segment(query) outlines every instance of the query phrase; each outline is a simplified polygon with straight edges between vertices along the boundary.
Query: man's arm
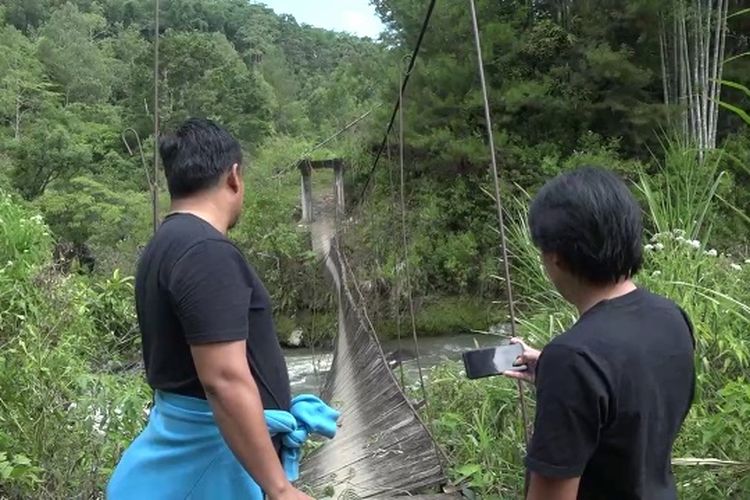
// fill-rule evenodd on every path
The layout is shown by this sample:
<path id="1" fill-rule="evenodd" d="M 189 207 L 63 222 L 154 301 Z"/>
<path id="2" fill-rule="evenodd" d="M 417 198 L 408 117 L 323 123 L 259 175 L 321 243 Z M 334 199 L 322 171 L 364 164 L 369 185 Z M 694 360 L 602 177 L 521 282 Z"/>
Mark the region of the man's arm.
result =
<path id="1" fill-rule="evenodd" d="M 190 346 L 197 372 L 213 410 L 216 421 L 225 440 L 240 462 L 268 496 L 272 500 L 290 499 L 309 500 L 308 496 L 295 489 L 287 479 L 271 440 L 265 421 L 261 399 L 248 365 L 245 341 L 235 341 Z"/>
<path id="2" fill-rule="evenodd" d="M 580 477 L 560 479 L 542 476 L 532 471 L 527 500 L 577 500 Z"/>
<path id="3" fill-rule="evenodd" d="M 274 448 L 265 422 L 263 405 L 246 357 L 246 345 L 249 330 L 248 315 L 252 292 L 247 266 L 238 250 L 226 241 L 207 240 L 194 246 L 175 264 L 169 276 L 168 287 L 184 332 L 186 341 L 190 346 L 194 365 L 224 439 L 241 464 L 272 500 L 311 500 L 307 496 L 292 487 L 285 475 L 283 468 Z"/>

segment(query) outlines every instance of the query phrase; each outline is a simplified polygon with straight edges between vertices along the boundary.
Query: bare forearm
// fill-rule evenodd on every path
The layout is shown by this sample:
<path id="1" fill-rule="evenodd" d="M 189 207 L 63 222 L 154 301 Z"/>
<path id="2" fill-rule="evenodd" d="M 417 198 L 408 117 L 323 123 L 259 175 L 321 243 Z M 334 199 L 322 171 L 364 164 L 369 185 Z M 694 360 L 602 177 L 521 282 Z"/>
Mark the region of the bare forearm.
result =
<path id="1" fill-rule="evenodd" d="M 576 500 L 580 481 L 579 477 L 564 479 L 554 479 L 541 476 L 532 472 L 530 476 L 530 485 L 527 497 L 527 500 Z"/>
<path id="2" fill-rule="evenodd" d="M 254 479 L 269 496 L 275 497 L 291 487 L 287 479 L 271 440 L 265 421 L 262 403 L 256 387 L 251 381 L 238 380 L 225 382 L 207 390 L 207 396 L 212 406 L 215 418 L 224 438 L 240 462 Z"/>

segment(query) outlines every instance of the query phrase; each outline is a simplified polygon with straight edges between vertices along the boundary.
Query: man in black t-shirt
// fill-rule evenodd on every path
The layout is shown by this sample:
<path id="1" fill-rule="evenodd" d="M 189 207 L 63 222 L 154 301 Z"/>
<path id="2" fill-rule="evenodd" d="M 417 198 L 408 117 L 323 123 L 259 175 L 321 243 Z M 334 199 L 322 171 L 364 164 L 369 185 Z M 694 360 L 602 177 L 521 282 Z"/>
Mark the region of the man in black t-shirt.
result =
<path id="1" fill-rule="evenodd" d="M 124 456 L 110 484 L 108 497 L 117 500 L 147 495 L 151 498 L 254 498 L 263 493 L 270 499 L 309 500 L 308 496 L 295 489 L 288 480 L 279 457 L 280 444 L 271 440 L 264 416 L 264 409 L 290 410 L 290 387 L 285 361 L 275 333 L 269 295 L 258 276 L 225 234 L 238 222 L 243 206 L 244 188 L 241 147 L 224 129 L 209 121 L 192 119 L 161 140 L 159 147 L 172 201 L 170 212 L 146 248 L 139 261 L 136 279 L 136 299 L 147 379 L 157 396 L 148 426 Z"/>
<path id="2" fill-rule="evenodd" d="M 672 302 L 636 286 L 632 280 L 642 264 L 642 224 L 640 207 L 622 181 L 605 170 L 585 168 L 558 176 L 543 187 L 530 206 L 529 221 L 532 239 L 540 250 L 545 270 L 561 295 L 578 309 L 580 318 L 569 330 L 555 338 L 540 352 L 526 346 L 521 360 L 529 366 L 527 372 L 507 372 L 508 376 L 536 383 L 537 399 L 535 426 L 526 461 L 530 477 L 527 499 L 544 500 L 604 499 L 609 500 L 675 500 L 677 496 L 671 465 L 672 446 L 693 400 L 695 383 L 692 328 L 686 314 Z"/>

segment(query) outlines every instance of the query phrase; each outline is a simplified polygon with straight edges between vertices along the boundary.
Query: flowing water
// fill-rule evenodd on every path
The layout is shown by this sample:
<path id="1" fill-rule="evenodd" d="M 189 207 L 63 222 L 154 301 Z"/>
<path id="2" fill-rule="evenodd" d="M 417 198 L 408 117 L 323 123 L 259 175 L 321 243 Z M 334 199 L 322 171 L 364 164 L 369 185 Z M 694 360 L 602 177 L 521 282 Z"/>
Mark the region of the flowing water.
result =
<path id="1" fill-rule="evenodd" d="M 309 348 L 285 349 L 285 353 L 293 394 L 310 393 L 319 394 L 331 365 L 333 356 L 333 352 L 316 350 L 314 356 Z M 419 338 L 420 359 L 424 374 L 428 376 L 427 370 L 448 360 L 460 361 L 462 352 L 479 347 L 485 347 L 499 344 L 501 339 L 496 336 L 463 334 L 450 336 Z M 401 361 L 403 365 L 405 383 L 409 385 L 418 381 L 418 366 L 414 355 L 415 351 L 413 339 L 402 339 L 400 348 L 397 340 L 390 340 L 383 343 L 383 350 L 388 361 Z M 394 365 L 394 374 L 400 378 L 400 369 Z"/>

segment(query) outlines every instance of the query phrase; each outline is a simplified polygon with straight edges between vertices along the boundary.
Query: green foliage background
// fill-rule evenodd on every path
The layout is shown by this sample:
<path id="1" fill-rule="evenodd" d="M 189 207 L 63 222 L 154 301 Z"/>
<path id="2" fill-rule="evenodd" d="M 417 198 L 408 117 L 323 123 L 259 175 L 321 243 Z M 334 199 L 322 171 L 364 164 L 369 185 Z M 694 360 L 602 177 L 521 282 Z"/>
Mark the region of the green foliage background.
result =
<path id="1" fill-rule="evenodd" d="M 360 196 L 396 94 L 404 57 L 414 46 L 428 2 L 407 0 L 371 0 L 387 29 L 378 42 L 315 28 L 246 0 L 161 0 L 160 117 L 166 130 L 189 116 L 206 116 L 225 124 L 242 142 L 248 160 L 246 214 L 232 235 L 261 274 L 273 296 L 281 337 L 301 327 L 309 343 L 333 332 L 331 303 L 299 219 L 297 161 L 303 156 L 345 158 L 349 255 L 372 303 L 371 314 L 384 336 L 395 334 L 394 319 L 408 310 L 402 272 L 407 258 L 412 270 L 419 334 L 435 335 L 487 328 L 505 320 L 503 286 L 482 107 L 466 3 L 439 2 L 405 96 L 405 126 L 407 251 L 401 249 L 398 203 L 397 137 L 395 133 L 364 197 Z M 130 275 L 151 230 L 148 184 L 138 153 L 127 149 L 121 134 L 131 126 L 141 138 L 148 163 L 153 153 L 153 3 L 149 0 L 0 0 L 0 419 L 0 498 L 96 498 L 123 448 L 142 425 L 149 395 L 137 363 L 140 357 Z M 681 109 L 663 105 L 659 44 L 660 14 L 665 4 L 659 0 L 477 1 L 504 192 L 515 287 L 528 336 L 541 343 L 574 319 L 547 282 L 525 234 L 526 200 L 548 177 L 583 164 L 603 164 L 631 180 L 648 216 L 649 231 L 663 247 L 651 254 L 643 283 L 682 302 L 698 323 L 702 391 L 678 446 L 678 454 L 750 461 L 743 425 L 747 418 L 748 218 L 750 207 L 750 136 L 741 111 L 750 109 L 748 57 L 733 57 L 725 66 L 724 110 L 719 123 L 719 150 L 700 163 L 693 148 L 675 135 Z M 512 387 L 500 380 L 482 385 L 466 382 L 450 367 L 438 370 L 431 389 L 446 405 L 441 415 L 428 415 L 453 462 L 453 475 L 489 499 L 519 492 L 522 450 Z M 746 498 L 748 469 L 679 469 L 680 486 L 687 498 Z M 750 52 L 750 17 L 737 15 L 729 21 L 727 57 Z M 310 154 L 312 147 L 367 111 L 372 113 L 349 131 Z M 732 12 L 747 8 L 746 0 L 729 0 Z M 169 202 L 161 189 L 161 208 Z"/>

